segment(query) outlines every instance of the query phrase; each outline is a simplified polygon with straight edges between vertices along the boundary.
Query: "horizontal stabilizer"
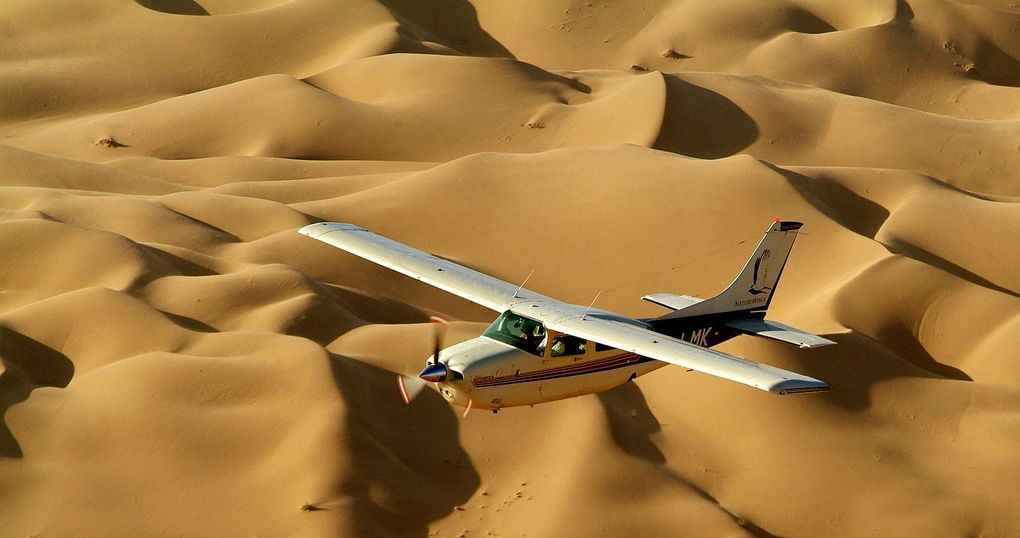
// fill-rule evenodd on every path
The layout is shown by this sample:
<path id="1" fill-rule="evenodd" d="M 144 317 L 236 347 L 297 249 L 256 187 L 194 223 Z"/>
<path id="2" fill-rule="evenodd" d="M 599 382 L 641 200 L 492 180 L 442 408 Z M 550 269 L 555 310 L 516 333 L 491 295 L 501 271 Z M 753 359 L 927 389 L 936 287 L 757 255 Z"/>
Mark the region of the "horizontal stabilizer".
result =
<path id="1" fill-rule="evenodd" d="M 667 293 L 657 293 L 648 295 L 642 297 L 642 299 L 673 310 L 680 310 L 703 301 L 704 299 L 692 296 L 684 295 L 678 295 Z"/>
<path id="2" fill-rule="evenodd" d="M 739 319 L 725 323 L 727 326 L 749 335 L 762 337 L 798 346 L 802 348 L 811 348 L 836 344 L 832 341 L 778 322 L 753 318 L 751 319 Z"/>

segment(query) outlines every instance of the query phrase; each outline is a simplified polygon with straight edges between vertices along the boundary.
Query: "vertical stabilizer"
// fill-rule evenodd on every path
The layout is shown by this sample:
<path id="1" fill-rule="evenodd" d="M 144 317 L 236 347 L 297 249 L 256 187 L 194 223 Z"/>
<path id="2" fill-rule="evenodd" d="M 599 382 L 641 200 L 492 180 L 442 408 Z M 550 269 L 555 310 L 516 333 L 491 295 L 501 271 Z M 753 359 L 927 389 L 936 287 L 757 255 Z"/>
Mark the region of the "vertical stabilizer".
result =
<path id="1" fill-rule="evenodd" d="M 765 311 L 768 307 L 793 245 L 797 232 L 803 223 L 790 221 L 781 221 L 777 219 L 772 225 L 743 269 L 726 290 L 716 296 L 663 316 L 657 319 L 668 319 L 683 318 L 698 315 L 735 312 Z"/>

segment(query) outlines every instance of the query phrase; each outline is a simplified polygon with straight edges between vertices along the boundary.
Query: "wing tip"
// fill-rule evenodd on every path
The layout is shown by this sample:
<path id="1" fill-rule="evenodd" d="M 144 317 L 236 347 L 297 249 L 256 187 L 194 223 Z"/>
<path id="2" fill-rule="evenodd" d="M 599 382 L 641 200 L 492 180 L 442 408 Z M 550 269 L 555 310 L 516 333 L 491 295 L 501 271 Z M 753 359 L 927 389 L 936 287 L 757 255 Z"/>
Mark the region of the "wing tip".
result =
<path id="1" fill-rule="evenodd" d="M 311 237 L 317 238 L 327 233 L 335 231 L 368 231 L 364 228 L 353 224 L 334 222 L 320 222 L 309 224 L 297 230 L 299 234 Z"/>
<path id="2" fill-rule="evenodd" d="M 780 395 L 808 393 L 825 392 L 829 392 L 832 388 L 826 383 L 818 380 L 798 379 L 784 381 L 776 384 L 769 388 L 769 392 Z"/>

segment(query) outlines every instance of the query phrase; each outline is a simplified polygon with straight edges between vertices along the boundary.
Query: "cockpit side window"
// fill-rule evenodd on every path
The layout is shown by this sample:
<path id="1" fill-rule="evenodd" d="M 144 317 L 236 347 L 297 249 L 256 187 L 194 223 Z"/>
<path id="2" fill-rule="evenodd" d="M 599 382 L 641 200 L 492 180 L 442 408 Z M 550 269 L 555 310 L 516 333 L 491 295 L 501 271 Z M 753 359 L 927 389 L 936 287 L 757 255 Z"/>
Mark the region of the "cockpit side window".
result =
<path id="1" fill-rule="evenodd" d="M 535 355 L 541 356 L 544 352 L 546 336 L 545 327 L 541 322 L 507 311 L 494 321 L 486 330 L 483 335 L 498 341 L 506 343 Z"/>
<path id="2" fill-rule="evenodd" d="M 573 336 L 564 334 L 554 337 L 551 346 L 551 356 L 554 357 L 566 356 L 583 355 L 586 349 L 586 340 Z"/>

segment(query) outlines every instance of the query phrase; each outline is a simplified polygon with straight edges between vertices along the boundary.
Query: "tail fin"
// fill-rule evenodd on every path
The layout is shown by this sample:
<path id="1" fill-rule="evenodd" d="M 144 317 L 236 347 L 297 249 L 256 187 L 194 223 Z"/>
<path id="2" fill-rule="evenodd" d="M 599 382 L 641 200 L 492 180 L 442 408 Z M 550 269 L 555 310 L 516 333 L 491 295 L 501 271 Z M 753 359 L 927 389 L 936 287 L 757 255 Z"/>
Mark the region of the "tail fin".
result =
<path id="1" fill-rule="evenodd" d="M 793 245 L 797 231 L 803 224 L 799 222 L 777 220 L 772 225 L 743 269 L 729 287 L 716 296 L 696 303 L 659 318 L 664 320 L 708 314 L 765 311 L 768 307 Z"/>

